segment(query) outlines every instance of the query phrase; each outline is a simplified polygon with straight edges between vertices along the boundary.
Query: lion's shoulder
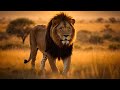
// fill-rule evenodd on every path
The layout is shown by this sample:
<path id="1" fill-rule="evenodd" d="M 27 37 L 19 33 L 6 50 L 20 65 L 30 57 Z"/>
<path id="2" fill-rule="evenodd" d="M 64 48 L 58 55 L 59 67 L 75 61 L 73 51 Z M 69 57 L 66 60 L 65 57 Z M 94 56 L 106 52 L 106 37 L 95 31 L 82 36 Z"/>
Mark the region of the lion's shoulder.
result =
<path id="1" fill-rule="evenodd" d="M 34 27 L 33 30 L 38 31 L 36 30 L 41 31 L 46 30 L 46 26 L 44 25 L 38 25 Z"/>
<path id="2" fill-rule="evenodd" d="M 36 27 L 35 25 L 31 31 L 31 34 L 35 34 L 35 35 L 40 32 L 46 32 L 46 26 L 44 25 L 37 25 Z"/>

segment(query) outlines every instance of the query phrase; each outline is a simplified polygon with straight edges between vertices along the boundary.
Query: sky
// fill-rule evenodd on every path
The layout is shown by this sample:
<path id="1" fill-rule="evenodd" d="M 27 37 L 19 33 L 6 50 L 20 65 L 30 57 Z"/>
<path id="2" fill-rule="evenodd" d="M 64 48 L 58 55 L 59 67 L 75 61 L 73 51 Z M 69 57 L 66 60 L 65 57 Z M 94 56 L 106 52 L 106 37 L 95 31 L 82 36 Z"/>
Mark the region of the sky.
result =
<path id="1" fill-rule="evenodd" d="M 111 17 L 113 17 L 120 18 L 120 11 L 0 11 L 0 17 L 12 18 L 25 17 L 33 19 L 37 19 L 35 20 L 40 19 L 42 19 L 44 22 L 44 20 L 46 21 L 50 19 L 55 15 L 60 12 L 64 12 L 68 15 L 72 16 L 73 18 L 78 20 L 83 19 L 94 19 L 100 17 L 106 18 Z"/>

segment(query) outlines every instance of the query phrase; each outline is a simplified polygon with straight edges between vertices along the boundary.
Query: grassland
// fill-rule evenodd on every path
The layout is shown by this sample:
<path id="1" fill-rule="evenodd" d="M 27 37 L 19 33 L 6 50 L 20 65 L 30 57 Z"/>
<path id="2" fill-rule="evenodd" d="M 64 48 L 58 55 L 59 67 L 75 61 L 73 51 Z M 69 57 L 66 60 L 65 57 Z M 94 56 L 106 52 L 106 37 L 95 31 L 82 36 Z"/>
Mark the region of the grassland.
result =
<path id="1" fill-rule="evenodd" d="M 48 61 L 46 63 L 46 67 L 45 65 L 46 71 L 43 75 L 40 75 L 39 71 L 40 63 L 42 56 L 41 52 L 38 52 L 37 56 L 36 65 L 36 71 L 34 72 L 30 70 L 31 68 L 31 63 L 25 64 L 23 63 L 25 58 L 26 60 L 29 56 L 30 49 L 29 48 L 29 38 L 28 36 L 23 46 L 21 39 L 17 38 L 13 36 L 10 36 L 9 39 L 4 39 L 0 41 L 0 79 L 120 79 L 120 50 L 112 50 L 108 49 L 109 44 L 113 44 L 117 42 L 108 42 L 108 41 L 102 44 L 97 44 L 97 45 L 85 43 L 75 42 L 72 58 L 71 68 L 69 72 L 67 77 L 65 77 L 60 74 L 57 75 L 52 73 Z M 104 25 L 107 23 L 79 23 L 81 24 L 76 24 L 75 27 L 77 31 L 81 30 L 96 31 L 100 31 L 104 29 Z M 112 29 L 116 31 L 120 31 L 120 24 L 118 23 L 116 24 L 111 24 Z M 61 72 L 63 68 L 63 64 L 62 61 L 57 61 L 57 66 L 60 72 Z M 4 32 L 6 27 L 2 27 L 1 29 L 0 27 L 0 32 Z"/>
<path id="2" fill-rule="evenodd" d="M 69 74 L 68 72 L 68 77 L 65 77 L 59 74 L 57 75 L 52 74 L 48 61 L 46 63 L 46 72 L 42 76 L 39 74 L 39 70 L 41 58 L 42 57 L 40 52 L 38 52 L 36 63 L 36 71 L 35 73 L 30 70 L 31 66 L 31 64 L 30 63 L 26 64 L 23 63 L 23 60 L 29 56 L 29 50 L 27 49 L 24 50 L 20 49 L 16 49 L 14 50 L 8 50 L 0 51 L 0 78 L 3 79 L 3 78 L 8 79 L 119 79 L 120 77 L 120 60 L 119 62 L 120 56 L 120 51 L 112 51 L 106 50 L 104 51 L 98 50 L 84 51 L 76 50 L 73 52 L 71 68 Z M 62 61 L 57 61 L 57 66 L 60 72 L 62 71 L 63 65 Z"/>

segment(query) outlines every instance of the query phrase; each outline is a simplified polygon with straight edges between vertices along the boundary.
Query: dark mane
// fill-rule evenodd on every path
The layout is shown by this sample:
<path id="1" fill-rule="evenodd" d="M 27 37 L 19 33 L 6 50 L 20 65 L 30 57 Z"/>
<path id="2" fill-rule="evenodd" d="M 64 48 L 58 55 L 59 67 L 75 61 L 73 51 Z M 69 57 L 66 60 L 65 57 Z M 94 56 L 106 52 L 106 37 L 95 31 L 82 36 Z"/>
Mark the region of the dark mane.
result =
<path id="1" fill-rule="evenodd" d="M 59 19 L 61 21 L 69 21 L 73 18 L 71 16 L 67 16 L 66 14 L 62 12 L 63 13 L 58 14 L 51 19 L 51 20 L 55 19 Z"/>
<path id="2" fill-rule="evenodd" d="M 52 20 L 55 19 L 59 19 L 61 21 L 66 21 L 71 22 L 69 21 L 73 18 L 72 17 L 65 15 L 67 14 L 61 13 L 59 14 L 58 14 L 52 18 L 48 24 L 47 29 L 46 36 L 45 41 L 46 39 L 46 52 L 50 54 L 53 58 L 58 58 L 60 61 L 60 58 L 64 59 L 65 58 L 72 55 L 72 52 L 73 44 L 67 47 L 65 47 L 61 48 L 56 45 L 50 36 L 50 29 L 52 25 Z"/>

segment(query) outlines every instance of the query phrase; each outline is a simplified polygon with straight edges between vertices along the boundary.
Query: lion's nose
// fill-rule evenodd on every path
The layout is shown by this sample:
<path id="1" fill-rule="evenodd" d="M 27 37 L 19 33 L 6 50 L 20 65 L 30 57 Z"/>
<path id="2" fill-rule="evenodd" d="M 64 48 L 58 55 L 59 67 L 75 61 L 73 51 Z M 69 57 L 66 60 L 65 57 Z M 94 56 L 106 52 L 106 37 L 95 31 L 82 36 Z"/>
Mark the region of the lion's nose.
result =
<path id="1" fill-rule="evenodd" d="M 70 35 L 65 35 L 63 36 L 68 37 Z"/>

